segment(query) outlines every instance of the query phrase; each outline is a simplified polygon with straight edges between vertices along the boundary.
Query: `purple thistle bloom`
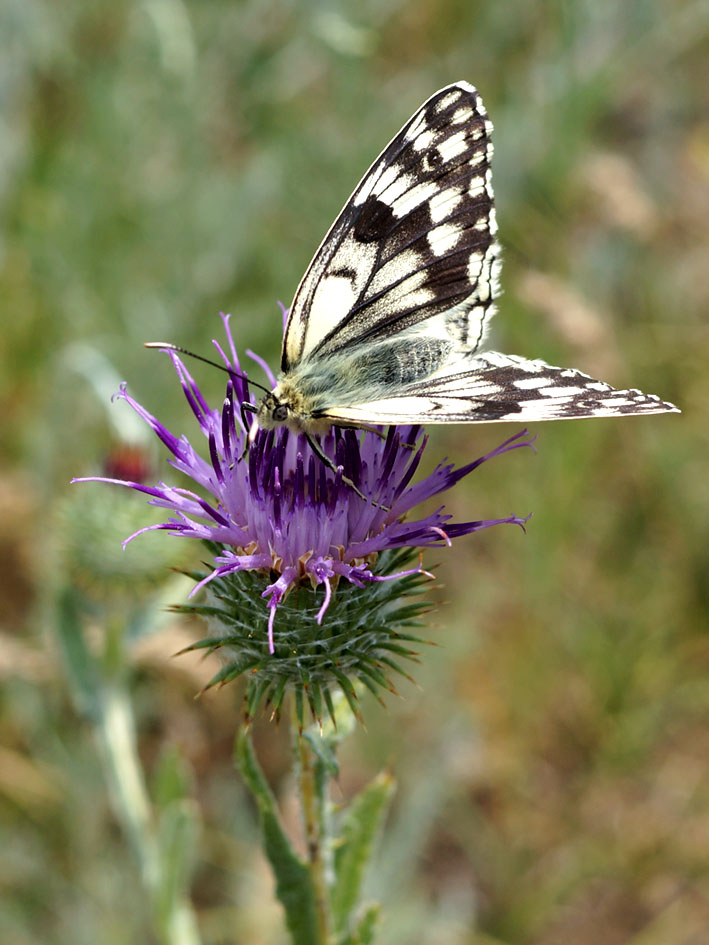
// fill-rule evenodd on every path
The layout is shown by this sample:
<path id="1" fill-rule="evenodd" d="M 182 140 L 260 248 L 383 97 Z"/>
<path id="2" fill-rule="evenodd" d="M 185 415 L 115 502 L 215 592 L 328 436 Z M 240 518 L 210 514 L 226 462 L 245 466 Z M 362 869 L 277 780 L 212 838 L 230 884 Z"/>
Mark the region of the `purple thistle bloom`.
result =
<path id="1" fill-rule="evenodd" d="M 100 481 L 126 486 L 151 496 L 150 504 L 172 513 L 168 521 L 150 526 L 127 538 L 125 544 L 146 530 L 165 530 L 175 535 L 206 540 L 219 546 L 213 569 L 192 591 L 239 571 L 259 571 L 270 580 L 260 596 L 268 600 L 268 650 L 274 654 L 274 621 L 278 607 L 293 588 L 300 585 L 323 586 L 322 601 L 315 616 L 319 625 L 324 619 L 340 579 L 359 587 L 422 572 L 422 566 L 384 575 L 376 570 L 379 554 L 394 549 L 450 545 L 453 538 L 501 523 L 524 524 L 518 516 L 454 523 L 441 507 L 421 518 L 405 520 L 412 507 L 447 490 L 488 459 L 531 443 L 523 430 L 491 452 L 460 468 L 442 462 L 427 477 L 411 484 L 427 443 L 420 426 L 391 427 L 380 435 L 370 431 L 333 428 L 320 440 L 324 453 L 335 461 L 336 474 L 313 453 L 305 438 L 285 430 L 259 431 L 246 457 L 247 432 L 242 423 L 241 404 L 250 402 L 248 381 L 242 374 L 227 316 L 222 316 L 228 344 L 228 354 L 216 340 L 214 344 L 231 374 L 221 409 L 210 407 L 178 354 L 169 351 L 186 397 L 207 442 L 206 458 L 198 454 L 185 436 L 177 437 L 121 388 L 119 395 L 146 421 L 172 454 L 169 464 L 190 478 L 207 498 L 191 490 L 160 482 L 155 488 L 136 482 L 98 477 L 73 481 Z M 274 377 L 260 358 L 248 352 L 274 384 Z M 344 480 L 348 476 L 369 501 L 364 501 Z"/>

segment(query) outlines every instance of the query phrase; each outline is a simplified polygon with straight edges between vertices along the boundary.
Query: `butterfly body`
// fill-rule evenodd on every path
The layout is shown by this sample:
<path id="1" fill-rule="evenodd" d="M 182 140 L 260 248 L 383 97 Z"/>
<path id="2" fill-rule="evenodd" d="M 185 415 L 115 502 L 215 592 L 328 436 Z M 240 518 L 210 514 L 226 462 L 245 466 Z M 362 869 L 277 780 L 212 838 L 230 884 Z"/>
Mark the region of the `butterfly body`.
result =
<path id="1" fill-rule="evenodd" d="M 441 365 L 450 363 L 451 343 L 445 340 L 427 337 L 410 337 L 363 347 L 355 346 L 336 357 L 304 360 L 288 372 L 282 372 L 273 391 L 262 399 L 257 416 L 259 427 L 268 428 L 284 423 L 295 432 L 322 433 L 334 422 L 329 418 L 333 408 L 344 408 L 356 402 L 364 390 L 372 400 L 388 397 L 393 389 L 401 392 L 424 377 L 431 377 Z"/>
<path id="2" fill-rule="evenodd" d="M 636 390 L 617 390 L 574 369 L 552 367 L 544 362 L 481 350 L 498 295 L 500 256 L 491 179 L 492 127 L 477 90 L 464 81 L 441 89 L 419 108 L 368 170 L 319 247 L 296 292 L 286 324 L 279 377 L 274 390 L 260 401 L 253 430 L 285 425 L 295 432 L 318 435 L 334 425 L 363 427 L 385 424 L 529 421 L 678 411 L 673 405 Z"/>

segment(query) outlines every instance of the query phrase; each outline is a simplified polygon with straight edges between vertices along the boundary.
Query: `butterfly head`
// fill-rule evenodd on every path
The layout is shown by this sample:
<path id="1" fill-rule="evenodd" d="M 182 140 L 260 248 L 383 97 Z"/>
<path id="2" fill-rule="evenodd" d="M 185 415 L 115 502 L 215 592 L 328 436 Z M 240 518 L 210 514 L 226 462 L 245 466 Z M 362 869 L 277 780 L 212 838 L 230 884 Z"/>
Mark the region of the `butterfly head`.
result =
<path id="1" fill-rule="evenodd" d="M 281 380 L 273 390 L 265 394 L 259 402 L 256 414 L 258 428 L 269 430 L 282 426 L 287 426 L 293 433 L 302 433 L 308 425 L 306 419 L 307 413 L 304 409 L 303 399 L 298 390 L 286 381 Z"/>
<path id="2" fill-rule="evenodd" d="M 250 437 L 252 443 L 258 429 L 271 430 L 285 425 L 294 434 L 320 434 L 326 432 L 333 423 L 328 420 L 319 419 L 314 413 L 314 402 L 304 394 L 299 384 L 288 375 L 282 375 L 276 387 L 262 397 L 256 409 L 256 423 L 252 425 Z"/>
<path id="3" fill-rule="evenodd" d="M 287 424 L 291 415 L 291 411 L 290 404 L 281 400 L 274 392 L 268 392 L 259 402 L 257 414 L 258 426 L 263 429 L 272 429 L 283 424 Z"/>

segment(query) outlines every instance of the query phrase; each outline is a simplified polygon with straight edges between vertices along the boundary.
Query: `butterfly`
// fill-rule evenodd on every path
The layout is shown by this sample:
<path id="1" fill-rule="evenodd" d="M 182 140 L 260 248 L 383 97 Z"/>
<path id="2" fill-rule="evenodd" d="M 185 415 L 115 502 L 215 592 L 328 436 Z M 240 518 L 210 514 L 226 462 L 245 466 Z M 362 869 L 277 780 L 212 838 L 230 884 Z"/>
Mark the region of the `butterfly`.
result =
<path id="1" fill-rule="evenodd" d="M 311 439 L 332 425 L 365 428 L 381 425 L 530 421 L 677 412 L 676 406 L 636 390 L 619 390 L 574 369 L 482 349 L 495 305 L 501 261 L 491 181 L 492 127 L 477 89 L 463 80 L 439 90 L 418 109 L 369 168 L 323 240 L 296 291 L 285 325 L 280 372 L 275 388 L 260 399 L 250 433 L 283 425 Z"/>

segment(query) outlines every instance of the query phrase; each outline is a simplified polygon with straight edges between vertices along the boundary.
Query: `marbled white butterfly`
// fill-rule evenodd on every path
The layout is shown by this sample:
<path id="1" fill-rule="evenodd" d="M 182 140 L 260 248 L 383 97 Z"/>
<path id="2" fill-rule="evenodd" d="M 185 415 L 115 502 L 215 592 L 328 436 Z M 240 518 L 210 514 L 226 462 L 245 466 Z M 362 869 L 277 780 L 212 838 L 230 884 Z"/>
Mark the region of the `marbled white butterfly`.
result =
<path id="1" fill-rule="evenodd" d="M 491 179 L 492 127 L 477 89 L 464 81 L 442 88 L 420 107 L 368 170 L 325 237 L 297 289 L 285 327 L 280 373 L 275 389 L 261 399 L 251 433 L 281 425 L 306 435 L 321 433 L 331 425 L 363 427 L 386 424 L 530 421 L 670 412 L 678 408 L 637 390 L 617 390 L 576 370 L 495 352 L 479 353 L 495 306 L 500 259 Z"/>

